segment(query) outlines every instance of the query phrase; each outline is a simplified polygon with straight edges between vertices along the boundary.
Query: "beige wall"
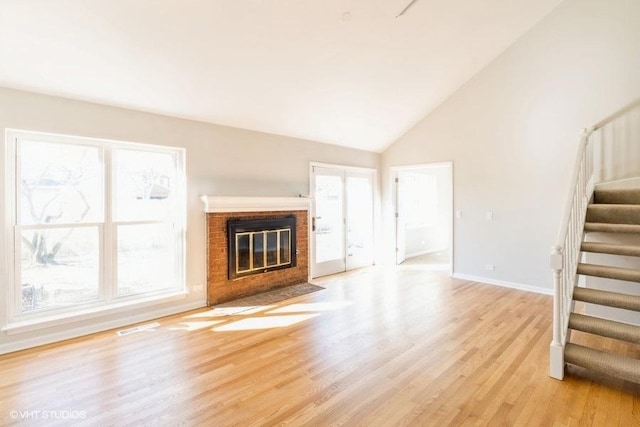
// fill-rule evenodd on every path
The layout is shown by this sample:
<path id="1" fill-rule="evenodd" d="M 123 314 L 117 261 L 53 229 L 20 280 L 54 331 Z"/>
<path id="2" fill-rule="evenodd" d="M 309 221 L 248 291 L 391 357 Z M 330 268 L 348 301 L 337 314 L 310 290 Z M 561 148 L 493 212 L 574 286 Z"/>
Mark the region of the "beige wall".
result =
<path id="1" fill-rule="evenodd" d="M 387 225 L 391 217 L 389 166 L 446 161 L 454 161 L 454 209 L 462 211 L 462 218 L 454 220 L 454 273 L 460 276 L 479 278 L 514 286 L 537 287 L 549 292 L 551 284 L 548 256 L 559 228 L 581 128 L 588 127 L 640 96 L 640 2 L 636 0 L 567 0 L 529 32 L 383 153 L 383 208 Z M 494 211 L 494 221 L 486 221 L 486 211 Z M 485 264 L 495 264 L 495 271 L 485 271 Z"/>
<path id="2" fill-rule="evenodd" d="M 195 285 L 206 285 L 205 218 L 199 196 L 204 195 L 247 196 L 286 196 L 307 195 L 309 191 L 309 163 L 313 161 L 363 167 L 378 168 L 380 158 L 379 154 L 280 136 L 208 124 L 59 98 L 0 88 L 0 129 L 10 128 L 181 147 L 186 148 L 187 198 L 187 252 L 186 281 L 189 291 Z M 10 335 L 0 331 L 0 352 L 40 342 L 48 338 L 61 338 L 73 335 L 75 330 L 89 331 L 87 321 L 38 332 Z M 205 305 L 204 288 L 202 292 L 191 292 L 186 299 L 157 307 L 158 313 L 177 312 L 184 308 Z M 106 316 L 95 321 L 105 325 L 125 324 L 137 319 L 140 313 L 123 312 L 117 316 Z M 5 158 L 0 152 L 0 200 L 5 201 L 4 188 Z M 4 262 L 0 262 L 0 295 L 4 296 L 6 283 Z M 6 324 L 5 303 L 0 305 L 0 328 Z M 0 223 L 6 224 L 3 207 L 0 213 Z"/>

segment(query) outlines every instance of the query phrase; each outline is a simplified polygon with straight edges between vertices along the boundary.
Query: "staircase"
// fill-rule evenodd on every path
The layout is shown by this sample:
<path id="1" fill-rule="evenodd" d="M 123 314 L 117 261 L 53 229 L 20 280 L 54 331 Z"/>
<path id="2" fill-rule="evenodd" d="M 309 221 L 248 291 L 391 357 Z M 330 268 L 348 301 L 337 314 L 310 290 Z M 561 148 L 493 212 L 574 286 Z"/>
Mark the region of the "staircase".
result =
<path id="1" fill-rule="evenodd" d="M 584 226 L 585 240 L 593 233 L 598 233 L 599 239 L 606 242 L 581 241 L 580 250 L 588 259 L 590 254 L 605 254 L 596 258 L 614 261 L 620 257 L 640 257 L 640 244 L 619 243 L 629 239 L 629 234 L 637 235 L 640 243 L 640 188 L 612 189 L 595 188 L 593 200 L 587 207 Z M 581 331 L 595 336 L 611 338 L 640 345 L 640 327 L 629 323 L 605 319 L 591 313 L 587 315 L 572 311 L 569 315 L 567 341 L 564 347 L 564 362 L 635 382 L 640 384 L 640 360 L 594 348 L 587 347 L 570 342 L 570 331 Z M 622 268 L 617 266 L 578 262 L 577 267 L 577 274 L 585 277 L 611 279 L 603 281 L 605 288 L 607 283 L 623 281 L 613 289 L 596 289 L 592 287 L 576 287 L 573 291 L 573 300 L 608 308 L 608 313 L 616 313 L 619 309 L 637 312 L 640 320 L 640 269 Z M 621 317 L 635 316 L 632 312 L 622 312 Z M 636 293 L 620 292 L 620 289 L 632 290 L 636 286 Z"/>

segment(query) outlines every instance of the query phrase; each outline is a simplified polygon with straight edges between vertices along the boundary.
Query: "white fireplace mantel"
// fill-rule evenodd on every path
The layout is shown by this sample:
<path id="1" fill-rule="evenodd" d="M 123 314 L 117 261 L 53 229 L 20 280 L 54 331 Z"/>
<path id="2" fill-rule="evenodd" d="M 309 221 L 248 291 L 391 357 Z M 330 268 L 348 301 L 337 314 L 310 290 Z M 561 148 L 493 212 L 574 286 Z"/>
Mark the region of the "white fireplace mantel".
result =
<path id="1" fill-rule="evenodd" d="M 215 196 L 202 196 L 201 199 L 204 205 L 204 213 L 235 212 L 249 212 L 280 211 L 309 210 L 310 199 L 305 197 L 237 197 Z"/>

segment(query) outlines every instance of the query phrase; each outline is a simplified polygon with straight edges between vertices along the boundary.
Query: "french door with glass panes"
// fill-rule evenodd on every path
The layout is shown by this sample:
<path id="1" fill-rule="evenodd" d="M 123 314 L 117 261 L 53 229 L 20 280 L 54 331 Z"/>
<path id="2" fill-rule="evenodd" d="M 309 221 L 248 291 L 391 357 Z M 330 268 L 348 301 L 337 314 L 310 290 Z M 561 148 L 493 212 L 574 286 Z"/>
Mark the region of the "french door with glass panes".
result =
<path id="1" fill-rule="evenodd" d="M 341 272 L 373 264 L 373 208 L 374 170 L 344 167 L 312 165 L 311 192 L 313 199 L 311 242 L 312 252 L 311 275 L 317 277 Z"/>

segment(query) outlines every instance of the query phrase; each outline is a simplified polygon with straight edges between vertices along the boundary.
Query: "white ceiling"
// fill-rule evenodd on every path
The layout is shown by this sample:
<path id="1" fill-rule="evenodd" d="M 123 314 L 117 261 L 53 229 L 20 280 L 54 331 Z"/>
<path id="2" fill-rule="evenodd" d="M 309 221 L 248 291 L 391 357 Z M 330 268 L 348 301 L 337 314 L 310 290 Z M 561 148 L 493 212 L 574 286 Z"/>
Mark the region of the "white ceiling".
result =
<path id="1" fill-rule="evenodd" d="M 417 0 L 404 16 L 395 17 L 411 0 L 0 0 L 0 85 L 214 123 L 320 141 L 381 152 L 559 4 L 563 0 Z"/>

